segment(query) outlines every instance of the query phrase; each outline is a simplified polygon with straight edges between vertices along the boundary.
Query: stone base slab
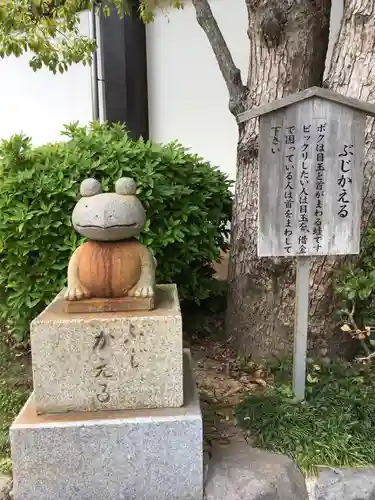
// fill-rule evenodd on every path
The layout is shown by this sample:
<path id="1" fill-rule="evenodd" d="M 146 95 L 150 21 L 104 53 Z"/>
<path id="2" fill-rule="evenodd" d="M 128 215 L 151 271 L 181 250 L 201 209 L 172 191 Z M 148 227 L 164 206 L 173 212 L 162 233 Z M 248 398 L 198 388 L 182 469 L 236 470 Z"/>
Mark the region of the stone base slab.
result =
<path id="1" fill-rule="evenodd" d="M 309 493 L 309 500 L 373 500 L 375 497 L 375 467 L 369 467 L 347 468 L 340 467 L 334 468 L 323 468 L 319 468 L 318 477 L 308 477 L 306 481 Z"/>
<path id="2" fill-rule="evenodd" d="M 174 409 L 134 410 L 111 412 L 82 413 L 63 415 L 37 416 L 32 395 L 10 429 L 13 466 L 13 490 L 14 500 L 161 500 L 203 500 L 203 433 L 199 399 L 193 377 L 189 350 L 184 351 L 184 373 L 185 403 L 183 407 Z"/>
<path id="3" fill-rule="evenodd" d="M 212 455 L 207 468 L 207 475 L 205 483 L 205 491 L 204 500 L 309 500 L 303 475 L 294 462 L 285 456 L 258 449 L 253 448 L 244 441 L 232 441 L 228 446 L 215 445 L 212 450 Z M 339 499 L 346 500 L 345 494 Z"/>
<path id="4" fill-rule="evenodd" d="M 101 313 L 65 313 L 64 308 L 65 300 L 59 295 L 31 324 L 31 343 L 35 405 L 37 413 L 44 414 L 77 411 L 93 411 L 144 408 L 178 407 L 183 404 L 182 320 L 176 285 L 160 285 L 156 287 L 155 309 L 151 311 L 141 311 Z"/>
<path id="5" fill-rule="evenodd" d="M 154 309 L 154 297 L 147 298 L 139 297 L 124 297 L 122 298 L 94 298 L 90 299 L 69 301 L 70 300 L 64 300 L 63 305 L 63 311 L 67 313 L 96 313 L 113 312 L 142 311 L 148 311 Z"/>

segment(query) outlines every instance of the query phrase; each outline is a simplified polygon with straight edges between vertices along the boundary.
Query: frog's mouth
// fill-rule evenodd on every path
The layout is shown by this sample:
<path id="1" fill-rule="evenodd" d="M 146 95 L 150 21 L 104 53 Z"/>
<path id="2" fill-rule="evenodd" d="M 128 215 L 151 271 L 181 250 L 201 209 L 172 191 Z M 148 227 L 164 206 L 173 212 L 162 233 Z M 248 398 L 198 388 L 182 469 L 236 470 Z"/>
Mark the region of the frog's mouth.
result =
<path id="1" fill-rule="evenodd" d="M 105 230 L 115 228 L 127 228 L 136 227 L 136 223 L 131 223 L 131 224 L 111 225 L 106 226 L 94 225 L 77 225 L 78 228 L 82 228 L 87 229 L 87 228 L 100 229 Z"/>

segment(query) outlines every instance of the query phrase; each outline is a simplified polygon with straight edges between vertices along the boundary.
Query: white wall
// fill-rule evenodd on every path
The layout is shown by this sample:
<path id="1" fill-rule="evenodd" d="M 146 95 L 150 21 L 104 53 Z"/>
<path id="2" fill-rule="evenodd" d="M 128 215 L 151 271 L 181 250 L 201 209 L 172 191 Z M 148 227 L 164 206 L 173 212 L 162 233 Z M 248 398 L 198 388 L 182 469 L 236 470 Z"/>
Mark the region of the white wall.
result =
<path id="1" fill-rule="evenodd" d="M 186 0 L 186 7 L 182 11 L 173 10 L 158 14 L 154 23 L 147 26 L 147 41 L 150 135 L 154 140 L 166 142 L 176 139 L 228 173 L 231 178 L 235 177 L 237 131 L 235 122 L 228 110 L 228 93 L 212 51 L 202 30 L 197 23 L 192 5 Z M 31 136 L 35 144 L 58 140 L 63 125 L 76 120 L 85 125 L 92 117 L 91 69 L 82 65 L 73 65 L 65 75 L 53 75 L 47 68 L 34 72 L 28 65 L 29 55 L 18 58 L 13 57 L 0 59 L 0 93 L 2 97 L 0 121 L 0 138 L 9 138 L 12 134 L 22 132 Z M 244 0 L 211 0 L 212 9 L 228 43 L 236 64 L 246 78 L 248 63 L 247 15 Z M 333 0 L 331 31 L 330 54 L 342 13 L 343 0 Z M 81 32 L 87 36 L 90 32 L 88 11 L 81 14 Z M 101 82 L 99 90 L 101 104 L 100 114 L 103 119 L 103 93 Z"/>
<path id="2" fill-rule="evenodd" d="M 237 127 L 234 119 L 228 110 L 228 93 L 211 48 L 208 43 L 202 30 L 197 23 L 194 8 L 188 2 L 183 10 L 168 12 L 168 17 L 163 13 L 159 13 L 153 23 L 147 26 L 147 45 L 150 136 L 157 141 L 165 142 L 176 139 L 234 177 L 237 134 Z M 244 0 L 213 0 L 210 4 L 231 51 L 236 64 L 246 78 L 248 63 L 247 13 Z M 227 7 L 231 5 L 229 14 Z"/>
<path id="3" fill-rule="evenodd" d="M 193 6 L 187 0 L 185 9 L 168 11 L 168 15 L 162 12 L 158 13 L 155 22 L 147 26 L 147 41 L 150 135 L 156 141 L 166 142 L 176 139 L 224 171 L 233 179 L 235 179 L 236 159 L 237 128 L 234 119 L 228 110 L 228 93 L 210 46 L 202 30 L 197 23 Z M 246 33 L 247 27 L 247 14 L 244 0 L 211 0 L 211 7 L 231 51 L 236 65 L 240 68 L 244 79 L 247 78 L 249 43 Z M 342 13 L 343 0 L 333 0 L 331 31 L 330 54 Z"/>
<path id="4" fill-rule="evenodd" d="M 8 139 L 13 134 L 22 132 L 32 137 L 34 145 L 61 139 L 60 135 L 63 125 L 75 121 L 85 124 L 92 120 L 92 109 L 90 68 L 82 65 L 74 65 L 65 75 L 55 74 L 46 69 L 41 69 L 34 73 L 28 64 L 29 55 L 24 55 L 18 58 L 12 57 L 0 59 L 0 93 L 1 97 L 0 138 Z M 89 16 L 87 11 L 81 15 L 81 30 L 83 34 L 89 35 Z"/>

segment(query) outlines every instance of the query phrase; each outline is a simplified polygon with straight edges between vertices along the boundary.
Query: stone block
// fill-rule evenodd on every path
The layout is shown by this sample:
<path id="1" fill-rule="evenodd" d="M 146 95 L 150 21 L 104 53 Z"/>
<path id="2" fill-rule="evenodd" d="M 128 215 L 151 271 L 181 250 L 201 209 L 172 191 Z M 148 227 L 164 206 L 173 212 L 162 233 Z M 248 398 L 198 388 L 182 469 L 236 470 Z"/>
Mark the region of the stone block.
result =
<path id="1" fill-rule="evenodd" d="M 147 311 L 154 309 L 154 297 L 123 297 L 121 298 L 95 298 L 80 300 L 75 300 L 71 301 L 67 300 L 63 303 L 64 308 L 64 312 L 71 314 L 72 313 L 95 313 L 100 314 L 104 312 L 121 312 L 138 310 Z"/>
<path id="2" fill-rule="evenodd" d="M 189 352 L 184 353 L 184 373 L 185 403 L 183 407 L 171 409 L 150 409 L 56 415 L 36 415 L 33 397 L 28 401 L 11 427 L 10 431 L 13 466 L 13 490 L 14 500 L 174 500 L 203 500 L 203 433 L 199 399 L 193 377 Z"/>
<path id="3" fill-rule="evenodd" d="M 11 476 L 4 474 L 0 474 L 0 500 L 11 500 L 12 483 L 12 479 Z"/>
<path id="4" fill-rule="evenodd" d="M 307 500 L 308 496 L 303 475 L 293 461 L 286 457 L 250 447 L 246 442 L 233 442 L 226 447 L 216 446 L 212 451 L 212 457 L 208 465 L 205 487 L 205 500 Z"/>
<path id="5" fill-rule="evenodd" d="M 157 287 L 154 310 L 94 314 L 90 313 L 64 313 L 64 301 L 60 294 L 31 324 L 31 342 L 35 407 L 38 413 L 55 413 L 75 411 L 93 411 L 144 408 L 178 407 L 183 404 L 182 322 L 176 285 L 162 285 Z"/>
<path id="6" fill-rule="evenodd" d="M 309 498 L 312 500 L 375 500 L 375 468 L 371 467 L 365 467 L 363 468 L 324 468 L 320 470 L 316 483 L 314 494 Z"/>

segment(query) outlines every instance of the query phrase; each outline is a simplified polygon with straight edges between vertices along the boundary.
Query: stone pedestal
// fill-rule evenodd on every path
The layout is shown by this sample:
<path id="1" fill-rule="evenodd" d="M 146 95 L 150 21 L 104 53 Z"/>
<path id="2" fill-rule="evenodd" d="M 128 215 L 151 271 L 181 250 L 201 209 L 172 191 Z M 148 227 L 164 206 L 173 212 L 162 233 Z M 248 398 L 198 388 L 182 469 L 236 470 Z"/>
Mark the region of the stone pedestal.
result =
<path id="1" fill-rule="evenodd" d="M 171 409 L 151 409 L 86 413 L 73 413 L 62 415 L 37 415 L 35 407 L 35 393 L 29 400 L 11 427 L 11 443 L 14 477 L 14 500 L 174 500 L 201 500 L 203 496 L 203 479 L 202 420 L 197 392 L 192 372 L 189 350 L 184 351 L 184 407 Z"/>
<path id="2" fill-rule="evenodd" d="M 13 485 L 14 500 L 203 500 L 203 430 L 199 401 L 192 370 L 190 352 L 182 350 L 182 322 L 176 285 L 162 285 L 157 287 L 155 298 L 155 309 L 148 311 L 85 313 L 68 313 L 61 293 L 31 325 L 31 344 L 33 368 L 34 392 L 12 425 L 10 433 L 14 480 Z"/>
<path id="3" fill-rule="evenodd" d="M 93 411 L 144 408 L 180 407 L 183 403 L 182 321 L 176 285 L 159 285 L 156 291 L 154 310 L 104 313 L 66 313 L 63 300 L 58 296 L 31 324 L 31 342 L 34 390 L 34 404 L 38 414 L 78 411 Z"/>

